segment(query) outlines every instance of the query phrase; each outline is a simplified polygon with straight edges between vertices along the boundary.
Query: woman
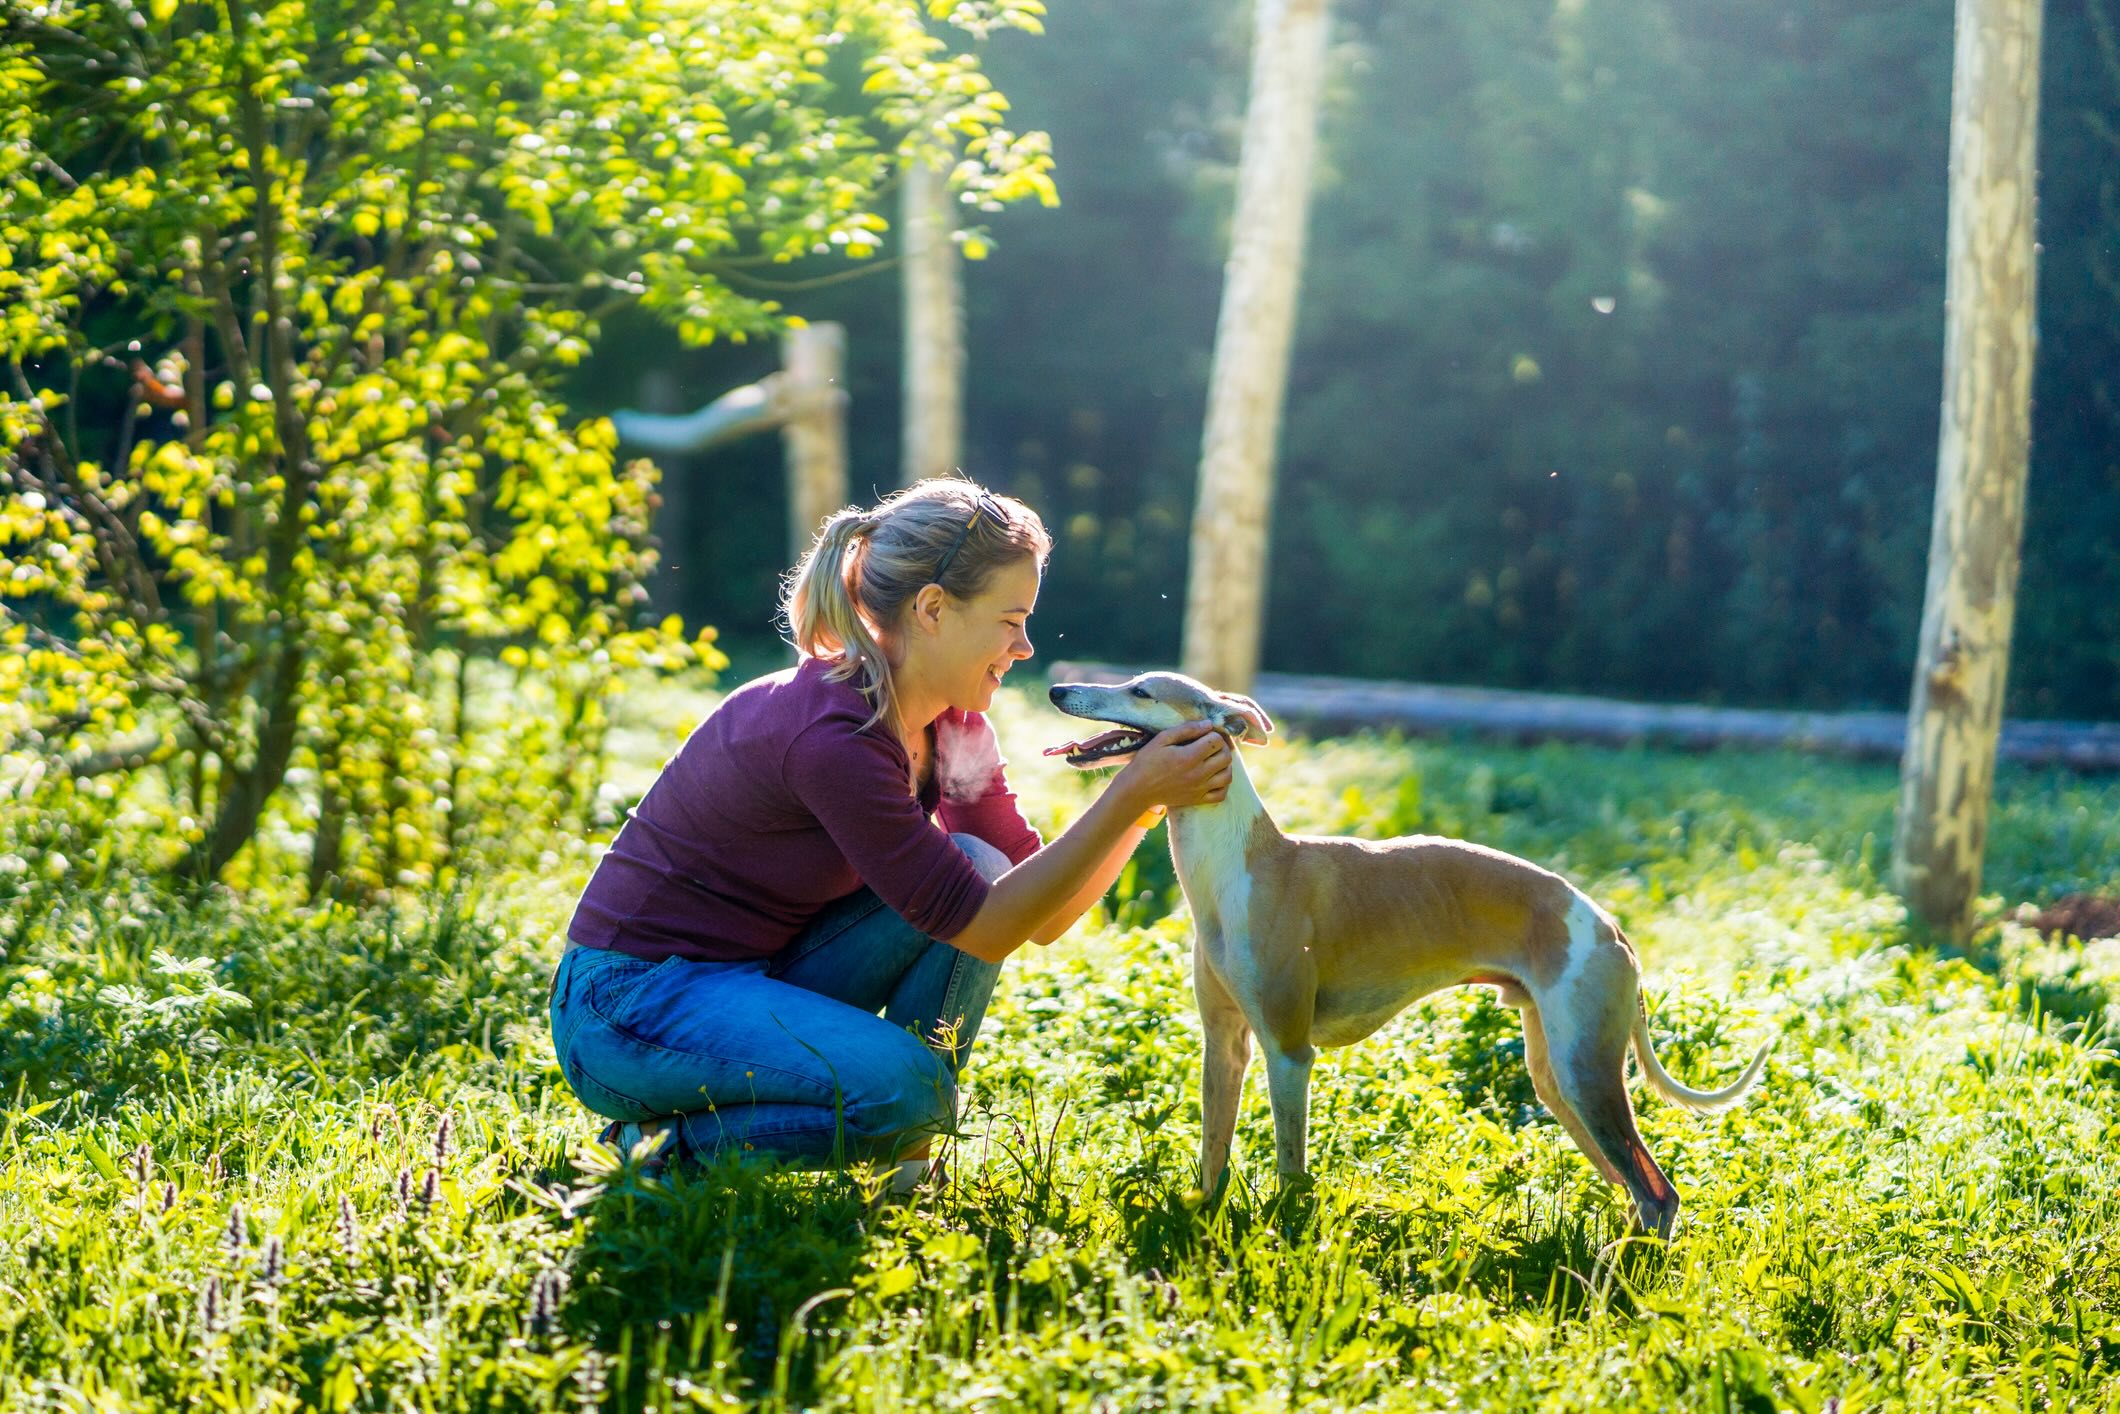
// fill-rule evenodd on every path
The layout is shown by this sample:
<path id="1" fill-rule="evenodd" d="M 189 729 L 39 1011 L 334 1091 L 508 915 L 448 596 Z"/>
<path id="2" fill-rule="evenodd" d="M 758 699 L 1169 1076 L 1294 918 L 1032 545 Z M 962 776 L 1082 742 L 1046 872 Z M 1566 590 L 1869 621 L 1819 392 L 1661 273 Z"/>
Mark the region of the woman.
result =
<path id="1" fill-rule="evenodd" d="M 1034 511 L 961 480 L 935 479 L 832 517 L 788 582 L 783 608 L 802 662 L 736 688 L 667 762 L 598 865 L 575 911 L 549 1003 L 563 1075 L 587 1107 L 615 1120 L 603 1137 L 628 1149 L 642 1137 L 668 1135 L 656 1153 L 711 1157 L 731 1149 L 815 1165 L 853 1157 L 897 1160 L 891 1186 L 903 1193 L 926 1175 L 932 1137 L 954 1123 L 957 1085 L 1002 961 L 1026 941 L 1051 943 L 1101 896 L 1163 809 L 1221 800 L 1232 778 L 1229 744 L 1202 723 L 1167 732 L 1142 749 L 1068 829 L 1043 843 L 1019 812 L 985 712 L 1010 667 L 1033 654 L 1027 631 L 1051 542 Z"/>

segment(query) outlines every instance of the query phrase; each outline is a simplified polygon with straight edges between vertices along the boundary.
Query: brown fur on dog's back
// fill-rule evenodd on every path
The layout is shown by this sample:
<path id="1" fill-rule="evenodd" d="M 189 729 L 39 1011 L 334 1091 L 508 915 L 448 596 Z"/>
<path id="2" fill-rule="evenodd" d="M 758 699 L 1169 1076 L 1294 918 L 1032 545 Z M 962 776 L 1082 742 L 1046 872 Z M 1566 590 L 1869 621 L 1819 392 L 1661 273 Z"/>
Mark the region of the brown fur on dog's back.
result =
<path id="1" fill-rule="evenodd" d="M 1485 847 L 1439 837 L 1417 836 L 1382 842 L 1324 837 L 1284 837 L 1268 828 L 1253 830 L 1245 858 L 1255 894 L 1277 900 L 1277 911 L 1290 918 L 1332 921 L 1329 928 L 1314 927 L 1303 944 L 1318 1021 L 1333 1036 L 1356 1029 L 1370 1012 L 1403 1009 L 1409 1000 L 1441 988 L 1501 973 L 1536 989 L 1550 984 L 1565 969 L 1570 945 L 1566 917 L 1576 895 L 1559 876 Z M 1273 931 L 1272 921 L 1253 920 L 1254 931 Z"/>

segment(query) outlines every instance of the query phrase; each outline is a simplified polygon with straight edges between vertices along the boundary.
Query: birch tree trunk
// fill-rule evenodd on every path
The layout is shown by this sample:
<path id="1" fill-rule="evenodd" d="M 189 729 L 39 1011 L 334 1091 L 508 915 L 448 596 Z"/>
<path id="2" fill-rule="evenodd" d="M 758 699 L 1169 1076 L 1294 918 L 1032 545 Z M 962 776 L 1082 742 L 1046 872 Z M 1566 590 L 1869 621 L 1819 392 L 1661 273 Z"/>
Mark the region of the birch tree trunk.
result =
<path id="1" fill-rule="evenodd" d="M 1932 546 L 1912 698 L 1893 863 L 1894 882 L 1916 915 L 1960 938 L 1970 930 L 1983 857 L 2018 580 L 2030 435 L 2030 390 L 2034 359 L 2035 146 L 2041 18 L 2041 0 L 1958 0 L 1950 153 L 1944 389 Z"/>
<path id="2" fill-rule="evenodd" d="M 1258 670 L 1267 569 L 1268 519 L 1307 219 L 1329 6 L 1326 0 L 1256 0 L 1251 77 L 1232 238 L 1213 356 L 1198 493 L 1192 528 L 1183 653 L 1184 671 L 1223 690 L 1246 691 Z"/>
<path id="3" fill-rule="evenodd" d="M 848 482 L 845 419 L 846 395 L 843 388 L 844 330 L 837 323 L 820 323 L 789 329 L 783 341 L 783 368 L 790 405 L 784 432 L 787 460 L 791 563 L 799 562 L 826 517 L 848 503 Z"/>
<path id="4" fill-rule="evenodd" d="M 950 474 L 961 469 L 965 354 L 962 317 L 961 274 L 946 174 L 917 157 L 905 173 L 902 216 L 906 245 L 903 268 L 903 397 L 902 480 L 907 486 L 923 478 Z"/>

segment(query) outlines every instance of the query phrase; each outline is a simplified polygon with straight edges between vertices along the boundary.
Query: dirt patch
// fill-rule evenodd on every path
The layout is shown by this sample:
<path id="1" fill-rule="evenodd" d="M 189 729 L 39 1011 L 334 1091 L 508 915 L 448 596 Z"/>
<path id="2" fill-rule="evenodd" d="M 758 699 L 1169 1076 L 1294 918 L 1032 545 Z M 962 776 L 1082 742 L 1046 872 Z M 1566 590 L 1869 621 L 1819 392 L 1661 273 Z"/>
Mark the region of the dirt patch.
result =
<path id="1" fill-rule="evenodd" d="M 2085 940 L 2120 936 L 2120 898 L 2090 894 L 2074 894 L 2063 897 L 2045 909 L 2020 913 L 2021 921 L 2052 937 L 2070 935 Z"/>

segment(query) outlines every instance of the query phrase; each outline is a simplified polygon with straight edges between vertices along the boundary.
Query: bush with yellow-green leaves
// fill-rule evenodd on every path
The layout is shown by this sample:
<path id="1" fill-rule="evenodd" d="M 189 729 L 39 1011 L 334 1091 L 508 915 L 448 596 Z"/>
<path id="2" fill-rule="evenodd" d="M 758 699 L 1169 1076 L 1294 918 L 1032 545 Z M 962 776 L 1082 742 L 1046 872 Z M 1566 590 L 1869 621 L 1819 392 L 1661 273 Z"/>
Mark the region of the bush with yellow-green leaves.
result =
<path id="1" fill-rule="evenodd" d="M 312 893 L 421 886 L 519 838 L 524 818 L 582 822 L 617 672 L 720 662 L 711 637 L 647 614 L 656 469 L 621 457 L 608 422 L 571 417 L 556 388 L 615 312 L 637 305 L 697 343 L 769 333 L 793 316 L 759 293 L 758 269 L 806 256 L 873 254 L 887 225 L 878 206 L 903 161 L 939 150 L 969 206 L 1053 196 L 1044 135 L 1012 133 L 974 55 L 947 44 L 912 0 L 393 0 L 288 0 L 256 8 L 173 0 L 45 0 L 0 14 L 0 722 L 0 787 L 41 807 L 47 854 L 129 848 L 133 863 L 194 880 L 253 878 L 259 841 L 285 836 Z M 1038 22 L 1036 0 L 993 0 L 938 10 L 964 33 Z"/>

